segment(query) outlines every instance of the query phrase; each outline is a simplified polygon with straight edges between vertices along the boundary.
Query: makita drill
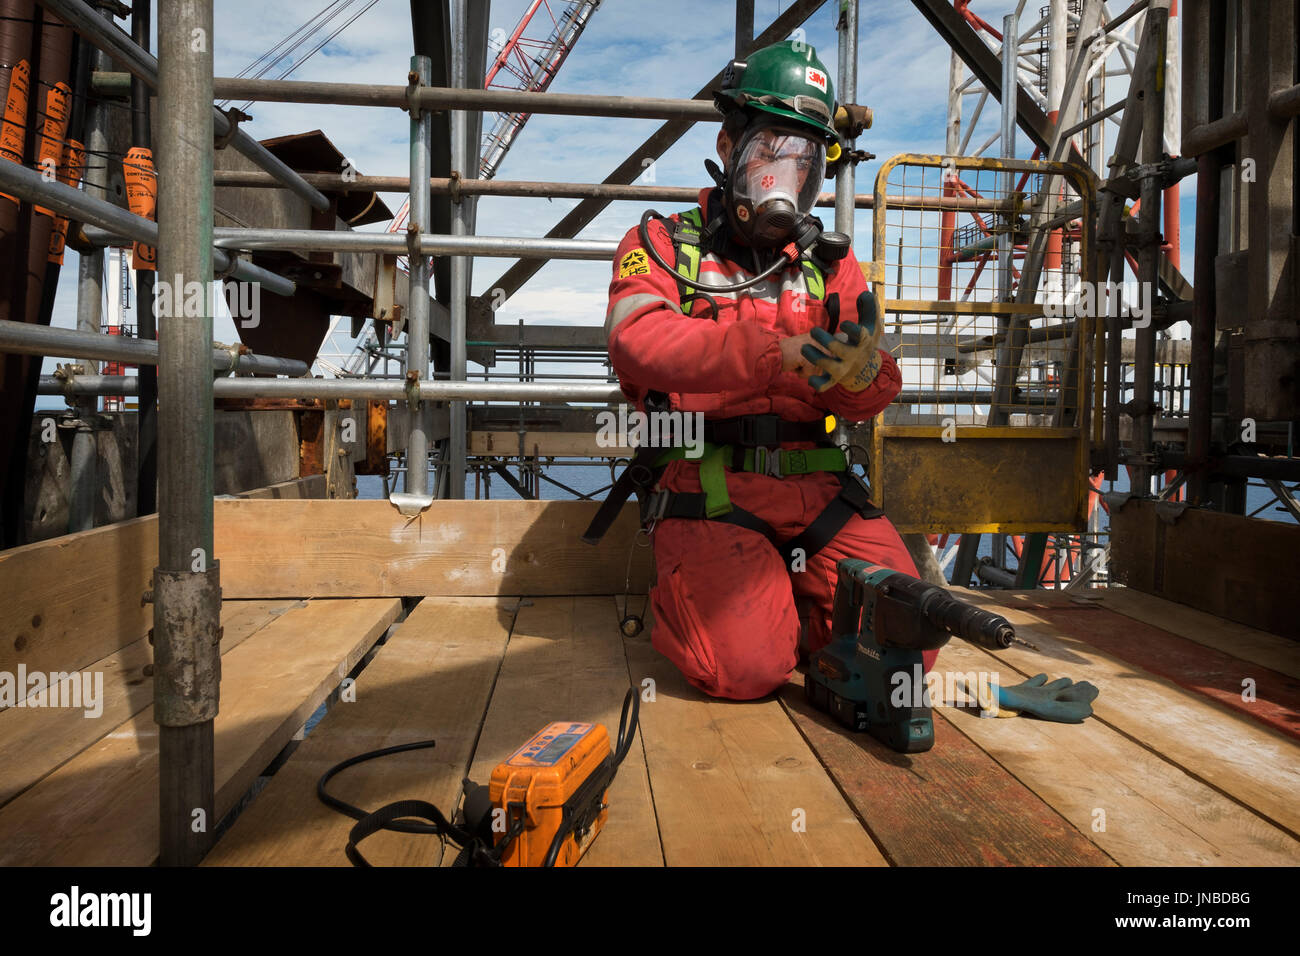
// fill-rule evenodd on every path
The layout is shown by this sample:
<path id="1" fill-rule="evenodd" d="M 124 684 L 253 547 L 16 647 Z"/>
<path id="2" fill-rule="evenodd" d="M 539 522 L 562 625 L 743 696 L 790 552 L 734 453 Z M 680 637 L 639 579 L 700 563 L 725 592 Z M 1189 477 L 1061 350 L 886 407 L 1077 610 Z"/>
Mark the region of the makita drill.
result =
<path id="1" fill-rule="evenodd" d="M 843 559 L 838 562 L 838 578 L 832 614 L 832 639 L 828 645 L 811 655 L 805 689 L 808 700 L 853 730 L 866 730 L 898 752 L 927 752 L 935 742 L 929 697 L 914 684 L 924 678 L 923 651 L 941 648 L 955 634 L 990 650 L 1003 649 L 1018 641 L 1012 625 L 1003 617 L 978 608 L 912 576 L 860 560 Z"/>

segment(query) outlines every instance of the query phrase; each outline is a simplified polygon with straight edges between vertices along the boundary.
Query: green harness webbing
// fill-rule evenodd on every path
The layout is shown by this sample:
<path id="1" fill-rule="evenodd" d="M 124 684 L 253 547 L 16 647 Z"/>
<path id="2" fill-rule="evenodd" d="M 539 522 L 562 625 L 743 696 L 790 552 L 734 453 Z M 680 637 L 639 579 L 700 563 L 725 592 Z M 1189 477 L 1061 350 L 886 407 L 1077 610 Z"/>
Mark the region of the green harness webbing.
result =
<path id="1" fill-rule="evenodd" d="M 702 443 L 702 452 L 698 459 L 690 456 L 685 447 L 668 448 L 655 460 L 654 467 L 659 468 L 674 460 L 700 461 L 699 479 L 706 498 L 706 517 L 715 518 L 728 513 L 732 508 L 725 480 L 725 466 L 731 461 L 733 469 L 770 475 L 774 477 L 808 474 L 821 471 L 840 472 L 847 470 L 847 460 L 844 451 L 836 446 L 799 450 L 771 449 L 765 447 L 747 448 Z"/>

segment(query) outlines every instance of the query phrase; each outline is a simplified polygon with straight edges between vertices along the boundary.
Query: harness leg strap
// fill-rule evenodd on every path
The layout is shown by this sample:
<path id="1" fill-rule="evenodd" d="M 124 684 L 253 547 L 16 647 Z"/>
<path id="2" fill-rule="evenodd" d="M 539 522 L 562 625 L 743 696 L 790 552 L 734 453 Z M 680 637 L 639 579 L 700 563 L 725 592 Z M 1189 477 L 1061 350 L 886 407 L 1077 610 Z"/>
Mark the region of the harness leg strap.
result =
<path id="1" fill-rule="evenodd" d="M 805 559 L 810 558 L 828 544 L 850 519 L 856 515 L 868 518 L 879 517 L 884 514 L 883 510 L 871 504 L 868 491 L 864 483 L 855 475 L 847 471 L 835 473 L 842 486 L 841 491 L 803 532 L 788 541 L 780 548 L 787 564 L 791 563 L 795 551 L 800 549 Z"/>

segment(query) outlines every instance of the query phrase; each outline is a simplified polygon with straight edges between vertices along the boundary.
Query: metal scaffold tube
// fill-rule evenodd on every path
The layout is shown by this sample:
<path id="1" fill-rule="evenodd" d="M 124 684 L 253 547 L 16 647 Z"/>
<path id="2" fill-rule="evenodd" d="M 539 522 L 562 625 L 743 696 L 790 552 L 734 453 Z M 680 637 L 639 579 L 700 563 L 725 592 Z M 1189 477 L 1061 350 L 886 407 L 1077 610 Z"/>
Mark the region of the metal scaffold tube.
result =
<path id="1" fill-rule="evenodd" d="M 211 372 L 212 314 L 206 304 L 200 317 L 184 315 L 173 295 L 170 309 L 159 306 L 159 564 L 154 573 L 155 692 L 154 716 L 159 725 L 159 862 L 165 866 L 198 864 L 209 846 L 215 827 L 213 724 L 219 701 L 219 624 L 221 600 L 218 564 L 213 553 L 213 392 Z M 213 145 L 213 0 L 163 0 L 159 3 L 158 164 L 167 174 L 159 178 L 158 275 L 206 284 L 212 281 Z"/>
<path id="2" fill-rule="evenodd" d="M 464 256 L 458 256 L 451 261 L 450 315 L 451 327 L 450 350 L 452 381 L 465 381 L 467 370 L 467 348 L 466 344 L 469 262 Z M 464 496 L 466 443 L 466 405 L 462 402 L 453 402 L 450 408 L 450 433 L 446 451 L 448 462 L 448 498 L 461 500 Z M 459 90 L 468 86 L 467 35 L 467 0 L 451 0 L 451 76 L 454 86 Z M 462 108 L 450 113 L 450 167 L 452 178 L 469 172 L 468 116 Z M 469 204 L 461 197 L 452 197 L 452 238 L 461 239 L 469 233 Z"/>
<path id="3" fill-rule="evenodd" d="M 293 296 L 297 287 L 294 281 L 255 264 L 223 249 L 214 247 L 213 254 L 214 274 L 258 285 L 263 290 L 285 297 Z M 98 245 L 111 246 L 128 246 L 131 237 L 116 235 L 111 231 L 95 226 L 83 226 L 82 233 L 88 242 Z"/>
<path id="4" fill-rule="evenodd" d="M 99 453 L 95 427 L 97 403 L 92 397 L 77 402 L 76 426 L 70 459 L 68 532 L 73 533 L 94 528 L 95 492 L 98 483 Z M 79 256 L 78 267 L 76 329 L 88 338 L 98 338 L 101 329 L 105 257 L 103 250 L 98 249 Z M 109 148 L 109 131 L 108 108 L 103 98 L 93 97 L 87 102 L 85 137 L 90 156 L 104 156 Z M 91 161 L 83 174 L 87 190 L 101 196 L 108 193 L 109 177 L 106 163 Z M 91 72 L 108 69 L 111 64 L 105 52 L 84 45 L 83 50 L 89 55 Z M 88 352 L 75 355 L 88 372 L 98 372 L 95 355 Z M 94 14 L 101 25 L 111 26 L 112 13 L 104 8 Z"/>
<path id="5" fill-rule="evenodd" d="M 465 196 L 518 196 L 553 199 L 560 198 L 619 200 L 642 202 L 669 201 L 693 201 L 698 199 L 699 188 L 629 184 L 467 179 L 453 180 L 445 177 L 431 177 L 429 186 L 433 195 L 450 195 L 454 190 Z M 304 178 L 315 186 L 335 192 L 405 192 L 409 190 L 409 176 L 372 176 L 331 173 L 304 173 Z M 948 197 L 916 195 L 890 197 L 890 207 L 895 209 L 996 211 L 1006 204 L 999 201 L 960 196 Z M 219 170 L 214 175 L 215 185 L 222 187 L 255 188 L 284 188 L 274 178 L 264 172 L 253 170 Z M 852 198 L 856 209 L 874 209 L 874 194 L 858 193 Z M 836 192 L 821 192 L 814 205 L 828 209 L 836 205 Z"/>
<path id="6" fill-rule="evenodd" d="M 226 99 L 328 105 L 396 108 L 405 109 L 409 106 L 424 111 L 466 111 L 513 112 L 600 117 L 703 121 L 721 122 L 721 116 L 710 102 L 701 100 L 588 94 L 576 94 L 454 87 L 424 87 L 412 93 L 400 86 L 222 77 L 215 80 L 217 98 Z"/>
<path id="7" fill-rule="evenodd" d="M 304 251 L 375 252 L 402 255 L 409 253 L 407 236 L 389 233 L 255 228 L 219 227 L 213 231 L 219 248 L 252 251 L 287 250 Z M 610 259 L 617 248 L 615 240 L 544 239 L 540 238 L 426 234 L 418 237 L 418 250 L 425 255 L 465 255 L 489 257 L 604 260 Z"/>
<path id="8" fill-rule="evenodd" d="M 841 103 L 857 103 L 858 0 L 848 0 L 842 6 L 839 24 L 839 86 L 838 98 Z M 852 238 L 854 234 L 855 190 L 855 165 L 846 155 L 836 175 L 835 204 L 835 230 Z M 843 148 L 847 152 L 851 152 L 855 144 L 850 140 Z"/>
<path id="9" fill-rule="evenodd" d="M 214 398 L 254 398 L 401 401 L 409 397 L 407 388 L 400 382 L 359 378 L 351 379 L 301 378 L 293 379 L 254 378 L 219 378 L 214 383 Z M 627 401 L 618 387 L 601 384 L 559 383 L 555 384 L 468 381 L 464 382 L 424 382 L 419 389 L 421 401 L 535 402 L 572 402 L 616 406 Z M 138 379 L 134 376 L 67 375 L 40 377 L 38 392 L 42 395 L 134 395 L 138 393 Z M 993 400 L 992 390 L 971 391 L 953 390 L 904 390 L 893 400 L 896 405 L 987 404 Z M 1028 407 L 1047 407 L 1057 401 L 1052 394 L 1018 396 L 1017 405 Z"/>
<path id="10" fill-rule="evenodd" d="M 55 181 L 47 181 L 40 173 L 15 163 L 0 163 L 0 187 L 28 201 L 48 206 L 69 219 L 86 224 L 83 230 L 88 241 L 105 244 L 133 240 L 155 247 L 159 244 L 159 228 L 158 224 L 71 186 Z M 217 271 L 244 281 L 257 282 L 266 290 L 284 296 L 293 295 L 297 286 L 290 280 L 231 255 L 224 250 L 214 249 L 211 255 Z"/>
<path id="11" fill-rule="evenodd" d="M 432 159 L 432 123 L 428 110 L 412 111 L 410 123 L 410 158 L 411 184 L 408 231 L 409 289 L 409 319 L 407 331 L 407 377 L 414 386 L 428 380 L 430 364 L 429 317 L 429 258 L 419 250 L 420 241 L 430 226 L 430 195 L 427 185 Z M 407 469 L 404 481 L 404 492 L 422 497 L 428 495 L 428 437 L 418 389 L 411 388 L 409 395 L 411 413 L 407 444 Z M 411 84 L 417 88 L 431 82 L 432 64 L 428 56 L 411 57 Z"/>
<path id="12" fill-rule="evenodd" d="M 1017 14 L 1008 14 L 1003 19 L 1001 122 L 1000 137 L 1001 155 L 1003 159 L 1015 159 L 1016 102 L 1019 88 L 1017 76 Z M 998 258 L 998 298 L 1002 301 L 1010 301 L 1012 293 L 1013 246 L 1012 217 L 1008 216 L 1002 224 L 997 240 Z M 1008 170 L 1002 174 L 1002 194 L 1008 197 L 1014 192 L 1015 173 Z"/>
<path id="13" fill-rule="evenodd" d="M 138 45 L 124 32 L 98 15 L 82 0 L 43 0 L 43 5 L 93 44 L 108 53 L 132 74 L 142 80 L 152 89 L 160 90 L 160 61 Z M 274 176 L 320 212 L 329 208 L 329 200 L 318 190 L 311 186 L 299 175 L 242 130 L 236 129 L 228 141 L 235 149 Z M 230 132 L 230 120 L 209 102 L 213 115 L 212 125 L 216 135 L 225 136 Z M 211 49 L 197 53 L 211 57 Z M 161 16 L 159 22 L 161 39 Z"/>
<path id="14" fill-rule="evenodd" d="M 605 404 L 626 401 L 619 386 L 608 384 L 543 384 L 519 382 L 421 381 L 418 388 L 420 401 L 462 402 L 471 401 L 531 402 L 558 401 Z M 246 377 L 217 379 L 213 384 L 216 397 L 271 398 L 366 399 L 400 401 L 408 398 L 408 388 L 404 382 L 396 380 L 307 378 L 283 379 Z"/>
<path id="15" fill-rule="evenodd" d="M 56 357 L 73 357 L 151 366 L 159 365 L 159 345 L 156 341 L 92 332 L 83 332 L 0 319 L 0 352 Z M 215 346 L 208 342 L 211 353 L 210 370 L 219 373 L 234 371 L 247 374 L 305 376 L 310 370 L 308 364 L 298 360 L 261 356 Z"/>

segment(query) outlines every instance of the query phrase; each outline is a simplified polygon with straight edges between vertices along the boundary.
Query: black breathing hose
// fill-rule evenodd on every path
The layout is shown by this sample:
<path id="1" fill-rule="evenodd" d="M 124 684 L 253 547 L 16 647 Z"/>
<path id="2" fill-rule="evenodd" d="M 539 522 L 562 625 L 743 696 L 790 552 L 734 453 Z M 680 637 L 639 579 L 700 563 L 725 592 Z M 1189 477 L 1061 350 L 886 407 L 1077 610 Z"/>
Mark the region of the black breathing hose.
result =
<path id="1" fill-rule="evenodd" d="M 733 292 L 748 289 L 767 279 L 779 270 L 786 268 L 794 263 L 783 253 L 771 266 L 755 276 L 736 284 L 718 285 L 698 282 L 698 278 L 690 281 L 690 287 L 707 292 Z M 671 220 L 651 208 L 642 213 L 638 229 L 638 235 L 647 252 L 658 265 L 669 273 L 677 275 L 675 267 L 665 262 L 651 242 L 646 224 L 652 219 L 671 224 Z M 716 319 L 716 303 L 709 299 L 714 309 Z"/>

